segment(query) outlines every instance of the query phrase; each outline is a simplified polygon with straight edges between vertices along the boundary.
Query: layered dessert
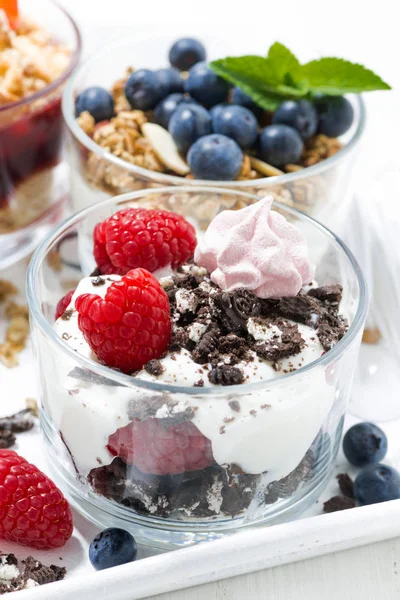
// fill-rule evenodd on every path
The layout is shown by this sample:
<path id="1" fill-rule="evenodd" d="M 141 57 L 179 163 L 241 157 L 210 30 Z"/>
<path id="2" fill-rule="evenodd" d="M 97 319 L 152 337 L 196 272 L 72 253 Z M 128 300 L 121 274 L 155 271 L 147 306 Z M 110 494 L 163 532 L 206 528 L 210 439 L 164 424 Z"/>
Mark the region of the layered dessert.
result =
<path id="1" fill-rule="evenodd" d="M 338 283 L 319 287 L 303 233 L 271 208 L 273 199 L 269 197 L 240 210 L 220 212 L 203 235 L 180 215 L 164 210 L 126 207 L 95 226 L 93 237 L 97 270 L 59 301 L 54 329 L 71 352 L 60 358 L 54 383 L 49 382 L 44 408 L 60 435 L 76 476 L 96 493 L 145 515 L 178 519 L 227 518 L 256 515 L 267 505 L 292 495 L 312 477 L 314 467 L 327 443 L 324 427 L 335 401 L 335 374 L 322 368 L 304 369 L 332 349 L 347 331 L 348 323 L 340 312 L 342 289 Z M 101 376 L 89 368 L 90 360 L 108 367 Z"/>
<path id="2" fill-rule="evenodd" d="M 0 234 L 8 233 L 25 226 L 34 221 L 48 209 L 55 196 L 59 199 L 60 191 L 55 180 L 57 166 L 60 160 L 63 124 L 61 110 L 60 87 L 57 83 L 71 66 L 71 49 L 54 39 L 50 32 L 24 16 L 13 15 L 13 20 L 0 8 Z"/>

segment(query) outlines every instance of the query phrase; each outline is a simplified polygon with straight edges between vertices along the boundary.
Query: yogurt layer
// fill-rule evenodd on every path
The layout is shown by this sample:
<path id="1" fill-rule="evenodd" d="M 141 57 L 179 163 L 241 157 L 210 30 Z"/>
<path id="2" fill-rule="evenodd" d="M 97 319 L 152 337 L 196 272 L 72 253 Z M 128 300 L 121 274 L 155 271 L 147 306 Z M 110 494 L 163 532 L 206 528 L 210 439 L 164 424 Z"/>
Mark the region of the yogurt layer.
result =
<path id="1" fill-rule="evenodd" d="M 75 367 L 77 362 L 66 355 L 56 374 L 58 381 L 52 396 L 48 401 L 53 422 L 60 431 L 80 473 L 85 476 L 95 466 L 109 463 L 113 458 L 107 449 L 108 437 L 117 429 L 129 424 L 128 407 L 144 404 L 152 397 L 159 395 L 164 399 L 155 417 L 165 418 L 188 408 L 193 409 L 192 422 L 211 441 L 214 458 L 219 465 L 237 464 L 246 473 L 255 474 L 267 472 L 266 482 L 280 479 L 288 475 L 300 462 L 318 434 L 331 409 L 335 394 L 334 386 L 328 383 L 323 368 L 316 368 L 282 382 L 281 377 L 316 360 L 325 352 L 313 326 L 296 323 L 305 346 L 295 355 L 275 361 L 261 359 L 253 350 L 235 364 L 244 374 L 244 384 L 235 387 L 215 385 L 207 377 L 213 365 L 196 363 L 188 350 L 182 348 L 159 360 L 164 372 L 156 376 L 143 369 L 132 378 L 132 385 L 125 387 L 112 385 L 95 376 L 91 379 Z M 77 312 L 73 309 L 76 297 L 84 293 L 95 293 L 104 297 L 109 286 L 120 276 L 106 276 L 100 286 L 97 278 L 84 278 L 80 283 L 65 314 L 55 324 L 55 329 L 69 347 L 81 355 L 96 361 L 78 326 Z M 246 332 L 259 342 L 278 343 L 282 332 L 277 325 L 265 326 L 252 317 L 246 321 Z M 190 291 L 182 289 L 176 298 L 178 316 L 192 309 Z M 171 385 L 174 389 L 162 393 L 134 385 L 140 381 Z M 190 326 L 189 337 L 197 343 L 207 329 L 207 325 L 195 322 Z M 249 391 L 246 384 L 266 382 L 262 390 Z M 160 280 L 167 288 L 171 283 L 171 276 Z M 196 266 L 185 268 L 198 274 L 202 272 Z M 221 364 L 229 362 L 229 355 L 221 357 Z M 204 287 L 209 286 L 209 279 L 204 275 Z M 175 386 L 189 388 L 180 392 Z M 203 387 L 192 387 L 201 381 Z"/>

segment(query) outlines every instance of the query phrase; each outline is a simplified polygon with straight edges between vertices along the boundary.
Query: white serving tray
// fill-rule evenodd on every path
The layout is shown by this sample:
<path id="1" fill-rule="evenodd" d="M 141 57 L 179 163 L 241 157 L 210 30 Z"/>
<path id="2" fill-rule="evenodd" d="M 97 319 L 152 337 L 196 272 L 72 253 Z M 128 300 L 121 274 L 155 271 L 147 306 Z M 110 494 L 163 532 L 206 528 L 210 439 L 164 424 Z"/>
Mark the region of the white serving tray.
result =
<path id="1" fill-rule="evenodd" d="M 297 520 L 267 528 L 252 528 L 224 539 L 162 554 L 141 546 L 137 562 L 96 573 L 88 561 L 88 545 L 99 529 L 75 512 L 74 535 L 64 548 L 47 552 L 33 550 L 0 540 L 0 552 L 14 552 L 19 559 L 31 554 L 46 564 L 65 566 L 68 572 L 65 580 L 26 591 L 15 593 L 26 600 L 75 600 L 79 597 L 88 600 L 115 598 L 119 600 L 134 600 L 227 578 L 399 536 L 400 532 L 400 500 L 329 514 L 322 514 L 322 503 L 339 492 L 335 475 L 341 472 L 354 473 L 341 453 L 336 462 L 333 476 L 321 498 Z M 20 354 L 20 366 L 10 370 L 0 364 L 0 417 L 13 413 L 25 407 L 26 397 L 37 397 L 35 367 L 30 345 Z M 39 428 L 35 427 L 32 431 L 18 435 L 14 449 L 46 472 L 46 462 Z M 397 442 L 400 431 L 400 421 L 391 421 L 383 425 L 389 439 L 389 453 L 385 462 L 400 467 L 400 456 Z M 0 276 L 20 283 L 24 268 L 20 265 L 12 270 Z M 379 388 L 380 398 L 385 395 L 385 382 L 390 380 L 383 377 Z M 6 324 L 0 320 L 0 340 Z M 348 416 L 347 425 L 354 423 L 356 418 Z M 357 395 L 362 394 L 362 388 L 357 382 Z M 370 352 L 371 348 L 363 348 L 362 353 Z"/>

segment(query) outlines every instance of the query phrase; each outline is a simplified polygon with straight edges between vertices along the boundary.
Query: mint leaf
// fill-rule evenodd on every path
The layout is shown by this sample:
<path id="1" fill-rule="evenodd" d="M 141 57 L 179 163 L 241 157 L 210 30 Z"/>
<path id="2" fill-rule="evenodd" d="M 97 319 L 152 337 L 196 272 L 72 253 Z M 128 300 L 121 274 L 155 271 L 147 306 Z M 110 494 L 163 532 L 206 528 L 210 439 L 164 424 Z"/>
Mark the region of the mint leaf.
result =
<path id="1" fill-rule="evenodd" d="M 285 82 L 287 75 L 290 75 L 294 82 L 295 74 L 299 71 L 300 65 L 298 60 L 292 52 L 285 46 L 279 42 L 275 42 L 270 48 L 268 52 L 267 58 L 277 77 L 280 81 Z"/>
<path id="2" fill-rule="evenodd" d="M 254 100 L 259 105 L 268 110 L 274 110 L 280 103 L 283 97 L 291 97 L 304 96 L 308 90 L 293 85 L 287 80 L 283 81 L 270 62 L 268 58 L 251 55 L 239 57 L 229 57 L 211 62 L 210 66 L 217 74 L 233 84 L 238 86 Z"/>
<path id="3" fill-rule="evenodd" d="M 348 93 L 359 93 L 367 91 L 382 90 L 388 90 L 392 88 L 372 71 L 359 64 L 353 63 L 344 59 L 334 58 L 320 58 L 322 59 L 312 61 L 302 66 L 300 70 L 302 78 L 307 80 L 309 88 L 312 93 L 324 93 L 330 95 L 342 95 Z"/>

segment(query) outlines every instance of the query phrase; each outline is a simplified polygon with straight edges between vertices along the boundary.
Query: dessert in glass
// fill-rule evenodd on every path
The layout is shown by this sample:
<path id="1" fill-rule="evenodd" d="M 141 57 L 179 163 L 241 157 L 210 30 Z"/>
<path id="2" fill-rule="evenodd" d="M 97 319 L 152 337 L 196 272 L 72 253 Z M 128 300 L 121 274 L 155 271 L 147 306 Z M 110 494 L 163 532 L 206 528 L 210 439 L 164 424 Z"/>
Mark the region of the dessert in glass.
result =
<path id="1" fill-rule="evenodd" d="M 332 233 L 305 215 L 265 198 L 218 188 L 169 188 L 129 193 L 91 206 L 64 223 L 35 253 L 28 272 L 28 298 L 41 383 L 41 419 L 51 470 L 80 511 L 103 527 L 113 524 L 132 531 L 143 543 L 161 547 L 176 547 L 218 537 L 250 525 L 271 524 L 293 518 L 316 500 L 326 482 L 338 450 L 367 307 L 364 279 L 350 252 Z M 54 272 L 46 257 L 57 250 L 63 268 Z"/>
<path id="2" fill-rule="evenodd" d="M 69 156 L 73 165 L 71 185 L 72 202 L 76 211 L 111 196 L 150 187 L 170 185 L 216 185 L 261 196 L 272 194 L 274 199 L 302 211 L 331 227 L 342 219 L 347 204 L 349 183 L 356 150 L 364 129 L 364 105 L 360 95 L 352 94 L 337 98 L 282 102 L 283 107 L 273 113 L 263 110 L 239 89 L 231 86 L 213 73 L 204 61 L 205 52 L 197 48 L 197 55 L 188 63 L 180 63 L 170 54 L 170 64 L 179 66 L 164 68 L 173 39 L 162 35 L 155 46 L 152 36 L 114 41 L 81 65 L 65 90 L 63 101 L 63 112 L 69 131 Z M 207 54 L 217 57 L 227 53 L 238 54 L 237 38 L 223 40 L 208 39 Z M 332 110 L 339 119 L 327 122 Z M 294 123 L 298 129 L 287 126 L 288 122 Z"/>
<path id="3" fill-rule="evenodd" d="M 15 1 L 8 3 L 0 11 L 0 266 L 4 267 L 27 255 L 55 222 L 62 216 L 68 193 L 68 174 L 66 165 L 62 164 L 63 144 L 63 122 L 61 108 L 61 93 L 78 61 L 80 52 L 80 36 L 74 21 L 62 8 L 50 0 L 20 0 L 18 14 L 14 15 L 11 9 L 16 7 Z"/>

